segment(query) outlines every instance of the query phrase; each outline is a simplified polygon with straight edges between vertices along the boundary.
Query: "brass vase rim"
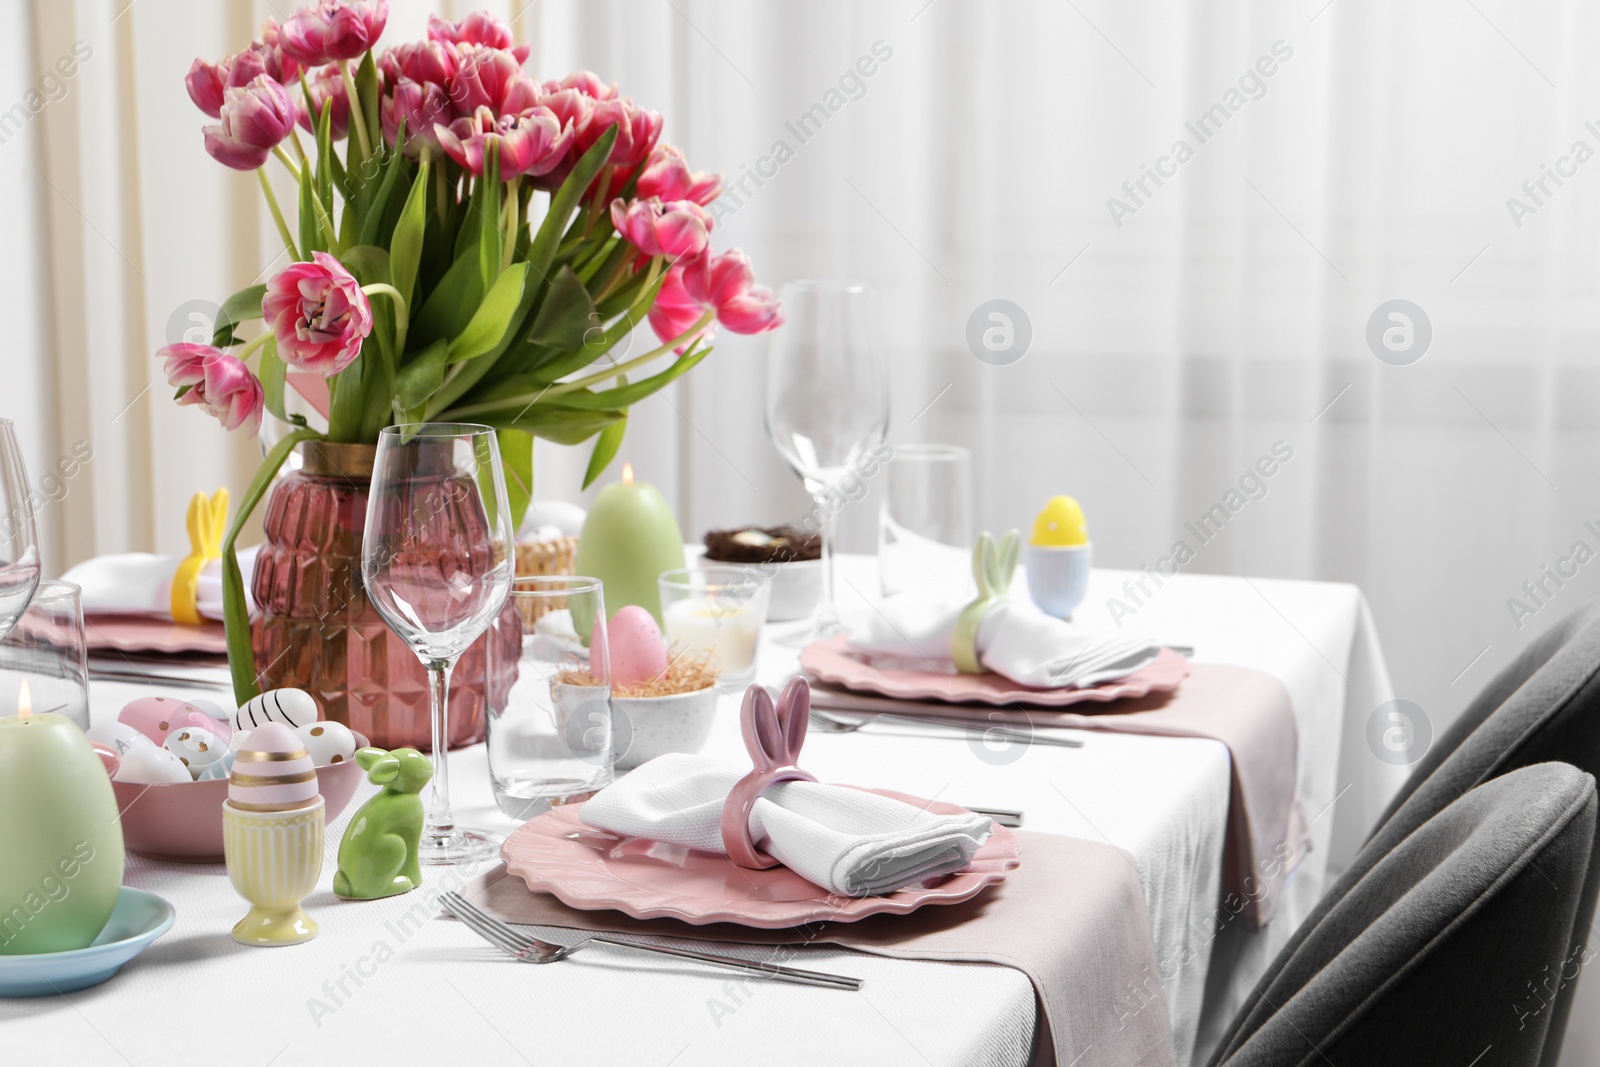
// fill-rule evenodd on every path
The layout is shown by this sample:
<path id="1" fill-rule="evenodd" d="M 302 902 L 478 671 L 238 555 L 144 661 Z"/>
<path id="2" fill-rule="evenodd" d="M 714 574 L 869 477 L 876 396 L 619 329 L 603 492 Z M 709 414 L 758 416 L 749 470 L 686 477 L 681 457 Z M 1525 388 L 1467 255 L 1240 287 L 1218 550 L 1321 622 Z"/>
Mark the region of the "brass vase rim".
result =
<path id="1" fill-rule="evenodd" d="M 321 440 L 301 441 L 296 448 L 303 461 L 302 471 L 311 475 L 341 478 L 355 482 L 371 482 L 377 450 L 377 444 L 336 442 Z"/>

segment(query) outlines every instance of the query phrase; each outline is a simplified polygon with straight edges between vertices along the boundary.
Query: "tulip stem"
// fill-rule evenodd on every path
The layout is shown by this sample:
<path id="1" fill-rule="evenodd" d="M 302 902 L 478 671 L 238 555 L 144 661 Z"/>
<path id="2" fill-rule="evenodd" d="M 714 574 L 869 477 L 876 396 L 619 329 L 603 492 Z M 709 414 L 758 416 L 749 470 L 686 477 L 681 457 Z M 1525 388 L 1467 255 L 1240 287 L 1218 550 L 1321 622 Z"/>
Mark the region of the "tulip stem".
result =
<path id="1" fill-rule="evenodd" d="M 273 147 L 272 152 L 275 157 L 278 158 L 298 183 L 301 170 L 282 148 L 281 144 Z"/>
<path id="2" fill-rule="evenodd" d="M 404 353 L 404 345 L 408 328 L 408 310 L 405 300 L 396 288 L 386 283 L 372 283 L 362 287 L 362 291 L 369 296 L 382 295 L 389 297 L 394 307 L 395 319 L 394 350 L 397 356 Z"/>
<path id="3" fill-rule="evenodd" d="M 503 213 L 502 227 L 505 233 L 505 241 L 502 252 L 501 271 L 509 268 L 513 259 L 517 240 L 517 231 L 520 220 L 520 200 L 518 193 L 519 175 L 512 177 L 505 187 L 505 202 Z"/>
<path id="4" fill-rule="evenodd" d="M 299 261 L 301 257 L 296 247 L 268 178 L 265 173 L 265 168 L 257 168 L 256 171 L 273 219 L 286 248 L 292 259 Z"/>
<path id="5" fill-rule="evenodd" d="M 299 140 L 297 130 L 290 128 L 290 139 L 295 149 L 295 154 L 299 161 L 303 164 L 307 162 L 307 156 L 304 149 Z"/>
<path id="6" fill-rule="evenodd" d="M 243 362 L 258 348 L 275 336 L 273 330 L 269 328 L 248 342 L 234 355 Z"/>
<path id="7" fill-rule="evenodd" d="M 348 60 L 341 60 L 336 64 L 345 85 L 349 105 L 350 125 L 355 130 L 361 154 L 361 160 L 364 161 L 371 156 L 372 152 L 364 117 L 355 82 L 349 70 Z"/>

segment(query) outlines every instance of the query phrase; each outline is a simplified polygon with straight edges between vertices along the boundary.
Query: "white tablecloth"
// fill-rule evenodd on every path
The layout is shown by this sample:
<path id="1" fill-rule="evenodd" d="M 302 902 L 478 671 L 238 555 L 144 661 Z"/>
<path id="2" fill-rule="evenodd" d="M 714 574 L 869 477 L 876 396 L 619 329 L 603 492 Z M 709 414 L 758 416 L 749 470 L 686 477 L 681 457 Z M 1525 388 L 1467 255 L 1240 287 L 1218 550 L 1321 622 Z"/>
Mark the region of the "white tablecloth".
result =
<path id="1" fill-rule="evenodd" d="M 803 950 L 799 965 L 863 977 L 861 994 L 735 980 L 701 968 L 599 948 L 552 966 L 534 967 L 511 962 L 453 922 L 437 920 L 432 896 L 482 869 L 428 870 L 425 890 L 383 902 L 341 903 L 327 889 L 343 824 L 371 789 L 365 786 L 343 818 L 330 827 L 323 885 L 306 904 L 322 933 L 305 946 L 267 950 L 238 947 L 227 931 L 246 910 L 219 866 L 184 867 L 129 856 L 127 883 L 161 893 L 177 908 L 177 926 L 113 981 L 60 998 L 0 1002 L 0 1033 L 10 1062 L 291 1065 L 353 1062 L 401 1054 L 416 1062 L 684 1064 L 1017 1064 L 1026 1063 L 1036 1012 L 1028 980 L 1011 968 L 896 960 L 821 948 Z M 1250 936 L 1235 922 L 1214 937 L 1229 779 L 1227 749 L 1211 740 L 1082 733 L 1084 749 L 1036 746 L 1000 756 L 961 740 L 880 734 L 810 735 L 804 763 L 824 780 L 871 784 L 968 804 L 1024 809 L 1029 829 L 1107 840 L 1131 854 L 1145 886 L 1157 958 L 1172 976 L 1165 986 L 1182 1063 L 1201 1034 L 1217 1027 L 1322 890 L 1328 866 L 1347 857 L 1404 774 L 1366 751 L 1364 721 L 1390 694 L 1384 665 L 1359 591 L 1345 585 L 1182 576 L 1167 581 L 1133 621 L 1163 641 L 1196 646 L 1198 660 L 1256 666 L 1283 679 L 1293 699 L 1301 737 L 1302 796 L 1317 847 L 1288 885 L 1270 927 Z M 514 826 L 493 808 L 482 746 L 452 755 L 452 778 L 460 821 L 506 832 Z M 848 616 L 877 585 L 871 559 L 842 558 L 840 600 Z M 708 753 L 741 759 L 734 700 L 726 699 Z M 148 689 L 96 682 L 91 704 L 97 721 Z M 1093 621 L 1129 575 L 1097 571 L 1081 617 Z M 794 670 L 794 651 L 765 641 L 759 676 L 774 683 Z M 216 696 L 215 691 L 166 687 L 177 695 Z"/>

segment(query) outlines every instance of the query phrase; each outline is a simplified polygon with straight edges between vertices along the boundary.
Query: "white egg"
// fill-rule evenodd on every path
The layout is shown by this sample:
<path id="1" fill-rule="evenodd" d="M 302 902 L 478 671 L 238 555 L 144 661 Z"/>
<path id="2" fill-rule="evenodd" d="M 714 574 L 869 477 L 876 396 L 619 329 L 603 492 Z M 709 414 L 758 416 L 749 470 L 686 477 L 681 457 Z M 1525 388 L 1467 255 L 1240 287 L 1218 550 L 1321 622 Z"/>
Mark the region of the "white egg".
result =
<path id="1" fill-rule="evenodd" d="M 311 695 L 300 689 L 286 688 L 264 692 L 251 699 L 234 714 L 232 724 L 235 731 L 245 733 L 269 721 L 279 722 L 292 729 L 318 721 L 320 717 L 318 705 Z"/>
<path id="2" fill-rule="evenodd" d="M 173 753 L 152 743 L 147 745 L 131 745 L 122 756 L 120 767 L 115 777 L 115 781 L 144 784 L 161 784 L 193 781 L 188 767 Z"/>
<path id="3" fill-rule="evenodd" d="M 219 759 L 203 767 L 190 769 L 195 772 L 194 776 L 196 781 L 219 779 L 228 780 L 235 758 L 235 751 L 225 751 Z"/>
<path id="4" fill-rule="evenodd" d="M 194 778 L 198 779 L 202 770 L 219 762 L 228 754 L 227 744 L 211 731 L 198 727 L 187 726 L 176 729 L 168 734 L 163 747 L 181 760 Z"/>
<path id="5" fill-rule="evenodd" d="M 357 746 L 354 734 L 343 724 L 333 721 L 322 721 L 298 727 L 296 732 L 302 740 L 315 766 L 320 767 L 352 760 Z"/>
<path id="6" fill-rule="evenodd" d="M 92 725 L 86 734 L 89 740 L 99 744 L 117 753 L 121 757 L 125 757 L 130 747 L 141 745 L 155 747 L 154 743 L 142 732 L 130 725 L 116 720 Z"/>

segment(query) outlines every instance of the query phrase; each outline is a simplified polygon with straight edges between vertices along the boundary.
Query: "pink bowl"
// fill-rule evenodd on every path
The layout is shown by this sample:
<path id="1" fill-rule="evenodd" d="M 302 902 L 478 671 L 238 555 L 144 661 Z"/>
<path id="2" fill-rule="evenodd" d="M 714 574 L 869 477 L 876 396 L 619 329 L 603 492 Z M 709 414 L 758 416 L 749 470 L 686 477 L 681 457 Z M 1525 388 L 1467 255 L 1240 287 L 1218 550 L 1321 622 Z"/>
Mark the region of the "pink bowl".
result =
<path id="1" fill-rule="evenodd" d="M 113 781 L 126 847 L 131 851 L 160 860 L 194 863 L 224 862 L 222 804 L 228 797 L 228 780 L 223 778 L 183 783 L 146 784 Z M 316 768 L 319 790 L 325 802 L 327 820 L 331 822 L 347 807 L 361 782 L 365 780 L 365 771 L 353 760 Z M 367 737 L 356 733 L 357 749 L 368 746 Z"/>

